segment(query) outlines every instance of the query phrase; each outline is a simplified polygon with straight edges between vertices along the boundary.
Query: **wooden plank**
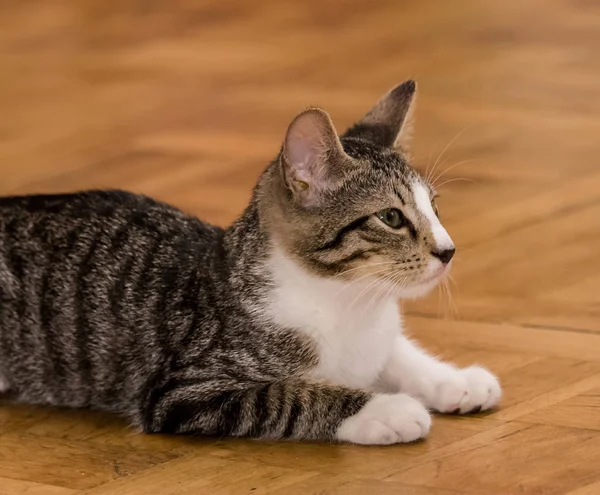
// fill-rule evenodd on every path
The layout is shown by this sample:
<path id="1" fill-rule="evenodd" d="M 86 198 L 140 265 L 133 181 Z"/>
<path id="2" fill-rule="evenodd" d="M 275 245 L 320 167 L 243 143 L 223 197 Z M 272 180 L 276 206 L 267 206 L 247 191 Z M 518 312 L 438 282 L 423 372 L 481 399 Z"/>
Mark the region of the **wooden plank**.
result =
<path id="1" fill-rule="evenodd" d="M 449 454 L 404 470 L 389 478 L 396 481 L 403 481 L 434 488 L 450 488 L 469 493 L 501 493 L 506 494 L 529 493 L 546 493 L 559 494 L 600 480 L 600 471 L 596 468 L 600 462 L 600 437 L 597 433 L 585 430 L 539 425 L 531 425 L 514 433 L 494 439 L 486 445 L 464 442 L 462 449 Z"/>
<path id="2" fill-rule="evenodd" d="M 233 493 L 393 493 L 445 495 L 468 493 L 587 495 L 600 493 L 598 403 L 600 384 L 599 197 L 600 68 L 597 55 L 600 12 L 594 2 L 519 2 L 400 2 L 388 0 L 331 2 L 176 0 L 171 2 L 30 0 L 0 3 L 0 194 L 54 192 L 97 187 L 119 187 L 150 194 L 221 225 L 231 222 L 246 205 L 257 176 L 278 151 L 289 120 L 308 105 L 324 106 L 340 130 L 354 122 L 382 93 L 404 78 L 416 77 L 420 90 L 413 148 L 416 166 L 439 175 L 441 218 L 458 246 L 454 269 L 454 305 L 434 296 L 405 303 L 408 330 L 427 348 L 463 366 L 478 362 L 496 372 L 505 387 L 499 410 L 464 418 L 435 416 L 430 438 L 417 444 L 380 448 L 139 435 L 121 420 L 99 413 L 28 407 L 0 401 L 0 494 L 71 495 L 78 493 L 160 494 Z"/>
<path id="3" fill-rule="evenodd" d="M 100 446 L 94 443 L 69 441 L 48 437 L 11 433 L 9 429 L 1 435 L 0 462 L 0 477 L 22 480 L 68 488 L 79 489 L 89 488 L 136 472 L 161 463 L 173 458 L 173 454 L 143 451 L 139 452 L 131 449 Z"/>
<path id="4" fill-rule="evenodd" d="M 29 481 L 11 479 L 9 478 L 0 478 L 0 495 L 75 495 L 80 493 L 80 491 L 62 487 L 37 483 Z"/>

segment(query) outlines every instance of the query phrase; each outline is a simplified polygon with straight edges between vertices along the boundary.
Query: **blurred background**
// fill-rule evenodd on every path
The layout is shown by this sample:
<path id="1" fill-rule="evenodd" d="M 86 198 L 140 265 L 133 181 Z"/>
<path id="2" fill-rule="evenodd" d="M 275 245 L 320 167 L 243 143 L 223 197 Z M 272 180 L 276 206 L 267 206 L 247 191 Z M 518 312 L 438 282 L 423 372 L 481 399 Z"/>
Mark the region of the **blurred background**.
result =
<path id="1" fill-rule="evenodd" d="M 496 369 L 505 383 L 507 414 L 493 421 L 518 419 L 532 397 L 568 390 L 600 390 L 600 166 L 600 2 L 591 0 L 315 1 L 122 0 L 118 1 L 2 0 L 0 12 L 0 195 L 116 187 L 152 195 L 223 226 L 232 221 L 245 207 L 258 174 L 277 153 L 289 121 L 309 104 L 327 109 L 340 132 L 356 120 L 388 89 L 410 77 L 419 83 L 413 155 L 417 168 L 436 170 L 441 196 L 439 202 L 442 220 L 458 246 L 450 297 L 443 290 L 422 301 L 406 303 L 411 328 L 432 348 L 456 360 L 480 360 Z M 587 402 L 535 419 L 544 424 L 594 431 L 595 454 L 588 454 L 589 463 L 598 462 L 600 424 L 591 415 L 573 425 L 573 417 L 600 406 L 597 394 Z M 550 481 L 537 478 L 518 493 L 555 493 L 561 468 L 530 460 L 542 451 L 534 450 L 512 465 L 508 472 L 546 467 Z M 83 483 L 52 479 L 52 484 L 79 490 L 120 476 L 113 474 Z M 15 418 L 27 413 L 47 422 L 47 415 L 13 409 L 6 413 L 4 431 L 15 431 Z M 480 482 L 479 493 L 509 493 L 507 485 Z M 37 451 L 20 437 L 21 467 Z M 423 474 L 427 486 L 456 487 L 460 477 L 435 484 Z M 14 478 L 15 466 L 5 459 L 0 475 Z M 543 430 L 538 438 L 566 435 L 565 431 Z M 342 465 L 361 471 L 362 457 Z M 599 478 L 583 466 L 585 483 Z M 562 443 L 556 458 L 572 446 Z M 588 388 L 572 388 L 581 379 Z M 35 482 L 48 482 L 48 476 L 40 475 Z M 574 447 L 582 438 L 572 432 Z M 296 457 L 314 451 L 294 450 Z M 525 435 L 523 443 L 537 444 Z M 486 423 L 482 431 L 499 425 Z"/>
<path id="2" fill-rule="evenodd" d="M 120 187 L 153 195 L 219 224 L 228 224 L 244 208 L 257 175 L 277 152 L 287 125 L 296 113 L 313 104 L 329 111 L 340 132 L 365 112 L 386 90 L 410 76 L 420 83 L 414 146 L 415 163 L 423 170 L 434 162 L 440 174 L 442 216 L 458 246 L 455 300 L 466 293 L 476 295 L 477 302 L 462 302 L 461 309 L 482 316 L 516 318 L 541 323 L 557 306 L 585 327 L 590 304 L 598 307 L 600 275 L 590 280 L 589 268 L 600 248 L 599 166 L 600 96 L 600 3 L 585 0 L 507 1 L 366 1 L 247 2 L 126 0 L 118 2 L 47 0 L 3 0 L 0 21 L 0 167 L 0 193 L 50 192 L 95 187 Z M 536 307 L 522 307 L 524 297 L 536 301 Z M 488 297 L 494 297 L 499 311 L 488 308 Z M 533 263 L 546 268 L 535 273 L 529 269 Z M 491 276 L 501 267 L 502 277 Z"/>

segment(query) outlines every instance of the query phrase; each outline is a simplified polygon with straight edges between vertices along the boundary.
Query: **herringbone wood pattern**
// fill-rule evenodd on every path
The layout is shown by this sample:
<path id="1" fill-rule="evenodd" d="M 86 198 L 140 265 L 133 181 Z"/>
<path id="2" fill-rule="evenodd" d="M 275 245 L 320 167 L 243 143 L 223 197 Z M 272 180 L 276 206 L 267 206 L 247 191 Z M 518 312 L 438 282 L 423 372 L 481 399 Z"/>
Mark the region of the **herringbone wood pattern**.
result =
<path id="1" fill-rule="evenodd" d="M 137 435 L 118 419 L 90 412 L 40 409 L 2 403 L 0 407 L 0 494 L 4 495 L 313 493 L 490 494 L 600 494 L 600 67 L 600 4 L 587 0 L 334 1 L 196 1 L 4 0 L 0 6 L 0 193 L 50 192 L 109 186 L 147 193 L 218 223 L 228 223 L 243 209 L 259 171 L 276 153 L 288 121 L 308 104 L 324 106 L 341 129 L 363 113 L 386 89 L 410 76 L 421 83 L 414 150 L 418 165 L 443 172 L 440 205 L 443 218 L 458 247 L 452 303 L 434 293 L 426 300 L 405 304 L 409 329 L 425 346 L 461 364 L 481 362 L 499 374 L 506 393 L 500 410 L 468 418 L 437 417 L 429 440 L 409 446 L 373 448 Z"/>

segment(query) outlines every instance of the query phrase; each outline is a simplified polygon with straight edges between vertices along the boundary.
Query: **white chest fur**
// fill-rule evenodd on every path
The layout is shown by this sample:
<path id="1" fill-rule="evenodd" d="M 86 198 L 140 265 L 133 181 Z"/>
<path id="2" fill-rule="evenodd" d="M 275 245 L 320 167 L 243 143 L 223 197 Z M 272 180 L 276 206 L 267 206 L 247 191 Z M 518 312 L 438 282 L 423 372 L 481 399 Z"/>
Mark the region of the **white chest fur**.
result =
<path id="1" fill-rule="evenodd" d="M 270 298 L 269 307 L 270 316 L 279 323 L 307 334 L 316 342 L 319 355 L 319 364 L 313 372 L 315 378 L 325 379 L 341 385 L 362 388 L 369 388 L 374 385 L 387 360 L 392 349 L 394 340 L 401 330 L 401 322 L 396 302 L 392 299 L 386 300 L 377 299 L 373 291 L 362 285 L 320 278 L 309 274 L 277 250 L 271 260 L 270 267 L 273 271 L 275 286 Z"/>

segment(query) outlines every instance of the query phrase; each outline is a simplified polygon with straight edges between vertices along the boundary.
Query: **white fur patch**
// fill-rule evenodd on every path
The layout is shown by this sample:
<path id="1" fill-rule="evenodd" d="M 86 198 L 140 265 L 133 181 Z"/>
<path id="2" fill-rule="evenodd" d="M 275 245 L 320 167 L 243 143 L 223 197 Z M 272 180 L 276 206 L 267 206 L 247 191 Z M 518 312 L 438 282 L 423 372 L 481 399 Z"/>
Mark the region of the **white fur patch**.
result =
<path id="1" fill-rule="evenodd" d="M 274 278 L 275 287 L 269 298 L 268 312 L 274 321 L 290 328 L 295 328 L 309 336 L 316 342 L 319 355 L 319 364 L 313 372 L 315 378 L 330 380 L 337 384 L 366 389 L 373 386 L 387 361 L 395 338 L 401 331 L 401 322 L 397 303 L 393 297 L 377 298 L 382 286 L 378 283 L 369 286 L 373 279 L 351 283 L 323 278 L 309 274 L 278 249 L 274 249 L 269 265 Z"/>
<path id="2" fill-rule="evenodd" d="M 338 429 L 336 435 L 338 440 L 359 444 L 370 445 L 387 445 L 397 443 L 411 442 L 424 437 L 428 434 L 431 424 L 431 417 L 426 408 L 418 401 L 405 394 L 395 394 L 393 395 L 376 395 L 356 414 L 344 420 Z"/>
<path id="3" fill-rule="evenodd" d="M 501 389 L 497 378 L 484 368 L 473 366 L 463 369 L 458 369 L 454 366 L 439 360 L 429 355 L 404 336 L 399 336 L 394 343 L 394 351 L 382 377 L 384 384 L 388 390 L 401 390 L 420 400 L 426 406 L 439 412 L 446 413 L 458 412 L 464 414 L 478 409 L 487 410 L 497 405 L 501 397 Z"/>
<path id="4" fill-rule="evenodd" d="M 319 363 L 312 373 L 315 378 L 328 380 L 346 386 L 374 390 L 380 383 L 380 377 L 393 373 L 389 381 L 395 384 L 394 391 L 402 390 L 421 397 L 420 386 L 427 388 L 430 381 L 437 383 L 443 379 L 448 368 L 454 373 L 455 369 L 428 356 L 402 336 L 402 323 L 395 295 L 383 298 L 381 284 L 370 278 L 352 282 L 322 278 L 307 272 L 292 260 L 280 249 L 275 248 L 268 265 L 274 278 L 275 287 L 269 297 L 268 312 L 271 318 L 279 324 L 296 329 L 313 339 L 317 344 Z M 421 289 L 403 289 L 402 297 L 415 296 Z"/>
<path id="5" fill-rule="evenodd" d="M 423 185 L 420 182 L 416 181 L 412 185 L 412 189 L 414 198 L 417 208 L 426 219 L 428 220 L 436 246 L 437 250 L 441 251 L 455 248 L 452 240 L 447 232 L 440 222 L 433 209 L 429 194 Z"/>
<path id="6" fill-rule="evenodd" d="M 267 266 L 272 273 L 274 285 L 265 310 L 272 321 L 303 333 L 315 341 L 319 358 L 318 364 L 311 372 L 310 377 L 365 390 L 394 392 L 394 395 L 376 395 L 360 412 L 344 421 L 337 432 L 338 440 L 367 444 L 381 444 L 413 441 L 428 434 L 431 421 L 426 406 L 441 411 L 466 413 L 478 408 L 488 409 L 498 404 L 501 394 L 499 381 L 488 371 L 478 367 L 458 369 L 429 355 L 403 336 L 401 319 L 394 295 L 381 293 L 382 284 L 371 279 L 349 282 L 312 275 L 287 256 L 281 249 L 274 248 Z M 396 394 L 401 391 L 410 395 Z"/>
<path id="7" fill-rule="evenodd" d="M 474 410 L 486 411 L 496 406 L 499 402 L 502 394 L 500 385 L 497 378 L 484 368 L 477 366 L 473 366 L 463 369 L 457 370 L 455 374 L 439 384 L 432 405 L 435 410 L 446 413 L 457 411 L 462 414 L 468 413 Z"/>

